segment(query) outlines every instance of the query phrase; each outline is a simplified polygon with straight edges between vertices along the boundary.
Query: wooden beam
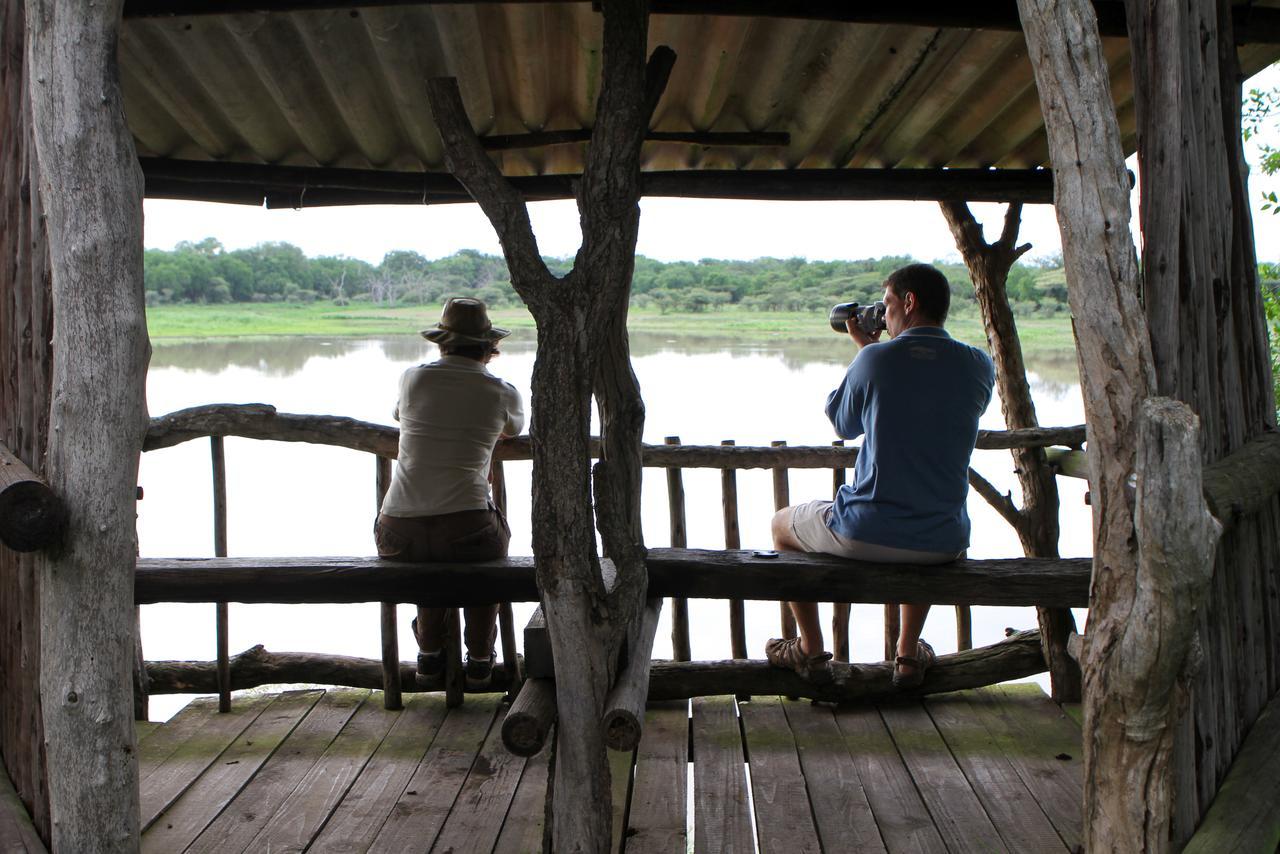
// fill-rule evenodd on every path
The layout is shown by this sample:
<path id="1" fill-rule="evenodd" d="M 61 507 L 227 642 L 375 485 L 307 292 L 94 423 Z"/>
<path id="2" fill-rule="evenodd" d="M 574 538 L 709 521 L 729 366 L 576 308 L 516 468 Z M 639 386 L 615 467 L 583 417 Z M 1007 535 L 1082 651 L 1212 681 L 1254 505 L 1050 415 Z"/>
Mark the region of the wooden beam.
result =
<path id="1" fill-rule="evenodd" d="M 602 724 L 606 734 L 606 744 L 611 750 L 632 751 L 638 746 L 642 734 L 644 714 L 648 696 L 652 650 L 663 600 L 658 597 L 649 600 L 643 613 L 641 622 L 632 636 L 625 663 L 606 699 Z"/>
<path id="2" fill-rule="evenodd" d="M 650 10 L 653 15 L 698 15 L 798 19 L 849 23 L 1008 31 L 1022 31 L 1015 0 L 989 0 L 983 3 L 957 3 L 952 0 L 911 0 L 850 3 L 846 0 L 651 0 Z M 124 18 L 135 18 L 319 11 L 331 9 L 356 9 L 375 6 L 432 6 L 541 3 L 549 0 L 125 0 Z M 1233 9 L 1237 44 L 1280 43 L 1280 16 L 1275 9 L 1241 6 Z M 1095 0 L 1094 7 L 1101 36 L 1122 37 L 1128 35 L 1123 4 L 1117 0 Z M 559 0 L 582 3 L 588 0 Z"/>
<path id="3" fill-rule="evenodd" d="M 0 443 L 0 542 L 17 552 L 31 552 L 57 543 L 65 531 L 68 519 L 66 505 L 41 478 L 36 475 L 2 443 Z"/>
<path id="4" fill-rule="evenodd" d="M 398 456 L 398 428 L 343 417 L 281 413 L 268 404 L 211 404 L 181 410 L 152 419 L 142 448 L 147 452 L 210 436 L 236 436 L 253 439 L 312 443 L 368 452 L 389 458 Z M 644 466 L 670 468 L 825 468 L 850 467 L 856 462 L 857 448 L 824 446 L 709 446 L 643 445 L 642 456 Z M 1086 439 L 1084 425 L 1004 431 L 979 430 L 976 447 L 983 450 L 1019 447 L 1078 446 Z M 533 457 L 529 436 L 500 441 L 494 454 L 497 460 L 529 460 Z M 593 439 L 591 453 L 598 456 L 598 443 Z"/>
<path id="5" fill-rule="evenodd" d="M 382 660 L 314 653 L 268 651 L 260 644 L 230 658 L 232 690 L 243 690 L 264 685 L 306 683 L 382 690 L 384 674 Z M 217 691 L 217 661 L 146 661 L 146 669 L 152 694 L 179 693 L 211 693 Z M 416 679 L 416 665 L 412 662 L 400 662 L 398 673 L 402 693 L 443 690 L 443 680 L 436 686 L 423 687 Z M 480 688 L 468 693 L 502 693 L 511 687 L 505 668 L 495 668 L 491 679 Z"/>
<path id="6" fill-rule="evenodd" d="M 759 200 L 903 200 L 1052 203 L 1052 174 L 1045 169 L 825 169 L 649 171 L 641 173 L 641 196 Z M 450 174 L 435 172 L 406 172 L 181 160 L 141 157 L 147 197 L 221 201 L 294 208 L 347 204 L 437 204 L 473 202 L 471 197 Z M 525 201 L 572 199 L 581 174 L 567 174 L 518 176 L 507 179 Z"/>
<path id="7" fill-rule="evenodd" d="M 1025 558 L 963 561 L 937 566 L 896 565 L 851 561 L 831 556 L 784 552 L 774 559 L 757 558 L 749 551 L 707 551 L 687 549 L 651 549 L 648 556 L 649 595 L 700 598 L 879 603 L 887 601 L 942 604 L 1086 606 L 1091 563 L 1088 558 L 1062 559 Z M 463 606 L 539 600 L 532 558 L 519 557 L 475 563 L 400 563 L 372 557 L 264 557 L 256 558 L 146 558 L 138 560 L 135 589 L 136 603 L 232 601 L 250 603 L 340 603 L 374 601 L 416 602 L 430 606 Z"/>
<path id="8" fill-rule="evenodd" d="M 755 695 L 787 695 L 832 702 L 865 701 L 904 696 L 891 682 L 891 664 L 833 664 L 834 680 L 820 686 L 761 661 L 732 661 L 687 662 L 651 661 L 648 695 L 654 701 L 749 693 Z M 998 643 L 956 654 L 939 656 L 914 696 L 980 687 L 1045 671 L 1038 631 L 1018 632 Z M 378 660 L 305 653 L 270 653 L 259 646 L 233 657 L 233 684 L 236 690 L 286 681 L 377 688 L 381 679 L 381 666 Z M 532 755 L 554 721 L 554 681 L 533 678 L 526 681 L 520 696 L 534 686 L 526 701 L 517 700 L 507 718 L 516 715 L 520 731 L 503 740 L 518 755 Z M 215 662 L 179 661 L 153 661 L 146 662 L 154 693 L 190 693 L 216 690 Z M 421 691 L 413 682 L 413 664 L 402 664 L 405 692 Z"/>
<path id="9" fill-rule="evenodd" d="M 535 755 L 543 748 L 547 736 L 556 720 L 557 714 L 555 682 L 551 678 L 527 678 L 503 721 L 501 733 L 504 746 L 514 755 L 527 757 Z"/>

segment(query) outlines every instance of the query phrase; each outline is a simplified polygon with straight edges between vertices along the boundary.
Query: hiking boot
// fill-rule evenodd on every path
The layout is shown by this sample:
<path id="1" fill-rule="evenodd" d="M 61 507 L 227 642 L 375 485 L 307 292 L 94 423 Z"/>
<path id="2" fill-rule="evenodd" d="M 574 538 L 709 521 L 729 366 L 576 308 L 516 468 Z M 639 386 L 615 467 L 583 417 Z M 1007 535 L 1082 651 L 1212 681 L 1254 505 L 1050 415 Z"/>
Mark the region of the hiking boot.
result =
<path id="1" fill-rule="evenodd" d="M 800 637 L 784 639 L 770 639 L 766 645 L 766 656 L 770 665 L 781 668 L 790 669 L 806 680 L 818 684 L 831 682 L 834 678 L 829 664 L 833 654 L 825 652 L 809 656 L 802 651 Z"/>
<path id="2" fill-rule="evenodd" d="M 415 681 L 419 687 L 430 687 L 434 685 L 438 685 L 443 676 L 445 669 L 445 657 L 443 649 L 432 652 L 419 652 L 417 656 L 417 671 L 415 675 Z"/>
<path id="3" fill-rule="evenodd" d="M 491 652 L 490 656 L 485 658 L 473 657 L 469 652 L 466 656 L 464 667 L 464 673 L 468 682 L 479 683 L 487 683 L 491 677 L 495 653 Z"/>

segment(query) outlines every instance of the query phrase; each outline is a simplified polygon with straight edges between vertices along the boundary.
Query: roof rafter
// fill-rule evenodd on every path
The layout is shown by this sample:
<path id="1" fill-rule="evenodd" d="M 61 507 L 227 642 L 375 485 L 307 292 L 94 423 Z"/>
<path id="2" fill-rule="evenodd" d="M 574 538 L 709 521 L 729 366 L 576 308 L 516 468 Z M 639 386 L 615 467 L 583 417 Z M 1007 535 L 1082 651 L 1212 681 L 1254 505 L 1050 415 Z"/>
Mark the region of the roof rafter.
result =
<path id="1" fill-rule="evenodd" d="M 695 170 L 642 173 L 641 185 L 644 196 L 768 200 L 956 200 L 1052 204 L 1052 172 L 1042 169 L 792 169 L 788 170 Z M 434 204 L 471 202 L 471 198 L 453 177 L 445 173 L 409 172 L 141 158 L 148 197 L 231 202 L 272 207 L 306 207 L 351 204 Z M 579 174 L 510 177 L 511 183 L 530 201 L 573 198 Z"/>

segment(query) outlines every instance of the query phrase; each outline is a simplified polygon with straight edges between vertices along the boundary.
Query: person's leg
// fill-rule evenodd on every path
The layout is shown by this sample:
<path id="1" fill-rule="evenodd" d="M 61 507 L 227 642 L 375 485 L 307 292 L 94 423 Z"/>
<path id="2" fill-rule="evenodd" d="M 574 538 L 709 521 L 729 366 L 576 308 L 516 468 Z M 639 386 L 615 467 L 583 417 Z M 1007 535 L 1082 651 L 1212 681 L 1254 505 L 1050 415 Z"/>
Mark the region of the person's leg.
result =
<path id="1" fill-rule="evenodd" d="M 472 606 L 464 609 L 465 624 L 464 637 L 467 654 L 470 659 L 488 659 L 493 655 L 496 636 L 496 623 L 499 605 Z"/>
<path id="2" fill-rule="evenodd" d="M 447 608 L 431 608 L 419 606 L 416 624 L 416 634 L 420 651 L 427 653 L 438 653 L 444 648 Z"/>
<path id="3" fill-rule="evenodd" d="M 795 617 L 801 643 L 801 649 L 808 657 L 824 653 L 824 639 L 818 612 L 817 602 L 787 602 L 788 606 Z M 781 509 L 775 513 L 771 525 L 774 546 L 777 551 L 803 552 L 806 548 L 796 539 L 792 526 L 792 517 L 794 508 L 789 506 Z"/>
<path id="4" fill-rule="evenodd" d="M 917 658 L 918 644 L 931 605 L 901 604 L 900 609 L 900 628 L 896 653 L 898 657 Z M 898 666 L 898 670 L 904 675 L 909 675 L 915 673 L 916 669 L 913 665 L 904 664 Z"/>

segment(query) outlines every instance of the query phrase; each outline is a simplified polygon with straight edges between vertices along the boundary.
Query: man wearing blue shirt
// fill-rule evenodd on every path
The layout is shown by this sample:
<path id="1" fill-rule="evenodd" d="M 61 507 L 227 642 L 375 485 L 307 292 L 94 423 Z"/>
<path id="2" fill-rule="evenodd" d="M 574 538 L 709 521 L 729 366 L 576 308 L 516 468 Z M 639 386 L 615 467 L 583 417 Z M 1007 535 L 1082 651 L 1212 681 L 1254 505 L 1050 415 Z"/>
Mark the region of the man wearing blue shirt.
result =
<path id="1" fill-rule="evenodd" d="M 944 563 L 958 558 L 969 545 L 970 525 L 965 506 L 969 460 L 976 441 L 979 419 L 990 401 L 994 378 L 993 362 L 985 352 L 952 339 L 943 327 L 949 308 L 950 288 L 942 273 L 928 264 L 912 264 L 893 272 L 884 283 L 885 322 L 890 340 L 880 343 L 880 331 L 869 337 L 852 318 L 846 326 L 859 351 L 838 388 L 828 397 L 826 411 L 838 435 L 846 439 L 865 437 L 855 464 L 853 483 L 841 487 L 834 501 L 815 501 L 779 510 L 772 522 L 775 549 L 826 553 L 857 560 L 918 565 Z M 791 602 L 800 637 L 768 641 L 767 658 L 774 666 L 787 667 L 817 682 L 831 679 L 816 602 Z M 893 681 L 899 687 L 917 687 L 934 658 L 933 649 L 919 637 L 930 606 L 902 604 Z"/>

